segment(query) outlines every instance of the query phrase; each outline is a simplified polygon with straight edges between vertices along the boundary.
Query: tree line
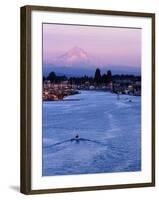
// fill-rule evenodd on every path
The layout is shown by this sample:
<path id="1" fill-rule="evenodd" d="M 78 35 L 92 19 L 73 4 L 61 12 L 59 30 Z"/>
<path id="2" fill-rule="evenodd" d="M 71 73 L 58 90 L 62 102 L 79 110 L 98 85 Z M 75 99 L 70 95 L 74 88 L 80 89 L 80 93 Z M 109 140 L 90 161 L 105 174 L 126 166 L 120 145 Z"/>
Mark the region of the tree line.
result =
<path id="1" fill-rule="evenodd" d="M 85 82 L 89 82 L 91 84 L 98 84 L 96 85 L 103 84 L 107 84 L 111 82 L 111 81 L 122 80 L 128 79 L 129 80 L 141 81 L 141 76 L 137 76 L 125 74 L 118 75 L 112 75 L 112 74 L 111 70 L 108 70 L 106 74 L 105 72 L 102 76 L 100 69 L 98 67 L 95 72 L 94 77 L 90 77 L 85 75 L 81 77 L 71 77 L 69 78 L 64 75 L 62 76 L 56 75 L 55 72 L 50 72 L 48 76 L 46 77 L 43 76 L 43 81 L 48 80 L 52 83 L 60 83 L 67 80 L 70 84 L 75 84 L 79 85 L 80 84 L 84 84 Z"/>

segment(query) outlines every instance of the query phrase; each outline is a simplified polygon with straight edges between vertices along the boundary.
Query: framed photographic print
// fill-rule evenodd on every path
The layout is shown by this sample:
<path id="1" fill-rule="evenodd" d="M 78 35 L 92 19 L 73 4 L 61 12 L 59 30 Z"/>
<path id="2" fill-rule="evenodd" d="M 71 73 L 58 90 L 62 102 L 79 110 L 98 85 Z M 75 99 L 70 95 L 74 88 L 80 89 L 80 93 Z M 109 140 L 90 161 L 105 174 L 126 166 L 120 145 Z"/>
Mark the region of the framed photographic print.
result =
<path id="1" fill-rule="evenodd" d="M 34 6 L 23 6 L 21 10 L 21 193 L 30 194 L 95 190 L 155 186 L 155 13 L 145 13 L 65 8 Z"/>

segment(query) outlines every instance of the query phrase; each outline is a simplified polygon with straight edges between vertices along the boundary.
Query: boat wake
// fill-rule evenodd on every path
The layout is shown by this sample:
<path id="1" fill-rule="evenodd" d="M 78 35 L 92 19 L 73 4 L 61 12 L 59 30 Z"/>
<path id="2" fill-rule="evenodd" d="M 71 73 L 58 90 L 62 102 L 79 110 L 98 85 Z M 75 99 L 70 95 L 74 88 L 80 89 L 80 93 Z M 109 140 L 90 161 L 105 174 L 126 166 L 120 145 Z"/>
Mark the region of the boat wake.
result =
<path id="1" fill-rule="evenodd" d="M 64 144 L 65 144 L 69 143 L 67 144 L 71 143 L 69 144 L 74 143 L 78 143 L 76 144 L 81 143 L 85 143 L 86 142 L 93 143 L 103 146 L 107 145 L 98 141 L 84 138 L 70 138 L 72 139 L 65 140 L 61 142 L 56 143 L 51 145 L 46 146 L 45 148 L 47 149 L 57 146 Z"/>
<path id="2" fill-rule="evenodd" d="M 105 147 L 108 145 L 106 144 L 96 140 L 94 140 L 83 138 L 75 138 L 77 137 L 73 138 L 59 142 L 46 146 L 45 145 L 44 151 L 51 152 L 49 153 L 54 153 L 65 149 L 68 148 L 73 148 L 71 147 L 75 148 L 80 145 L 85 145 L 82 147 L 90 145 L 92 146 L 93 145 L 100 147 Z"/>

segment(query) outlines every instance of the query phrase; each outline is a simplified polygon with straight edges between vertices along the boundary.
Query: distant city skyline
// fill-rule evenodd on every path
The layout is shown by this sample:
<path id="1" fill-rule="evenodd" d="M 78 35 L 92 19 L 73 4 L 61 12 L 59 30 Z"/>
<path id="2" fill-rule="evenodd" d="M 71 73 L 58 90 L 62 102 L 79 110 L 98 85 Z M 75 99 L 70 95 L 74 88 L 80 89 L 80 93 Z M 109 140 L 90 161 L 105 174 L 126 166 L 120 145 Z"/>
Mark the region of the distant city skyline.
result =
<path id="1" fill-rule="evenodd" d="M 141 63 L 141 29 L 111 27 L 80 26 L 74 25 L 49 24 L 43 24 L 43 60 L 44 64 L 54 64 L 55 60 L 60 56 L 68 51 L 74 47 L 78 47 L 82 49 L 87 52 L 89 56 L 95 65 L 104 65 L 100 67 L 107 65 L 116 66 L 139 67 L 140 69 Z"/>

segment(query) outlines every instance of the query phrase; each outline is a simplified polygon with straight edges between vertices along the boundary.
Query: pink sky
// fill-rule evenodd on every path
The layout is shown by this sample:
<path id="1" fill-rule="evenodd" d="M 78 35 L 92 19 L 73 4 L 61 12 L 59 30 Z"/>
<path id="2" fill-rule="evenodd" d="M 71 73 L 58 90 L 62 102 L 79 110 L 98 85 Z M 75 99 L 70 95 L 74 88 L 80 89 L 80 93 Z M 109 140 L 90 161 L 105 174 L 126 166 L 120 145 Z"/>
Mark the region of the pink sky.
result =
<path id="1" fill-rule="evenodd" d="M 55 58 L 66 52 L 73 47 L 77 46 L 81 48 L 86 51 L 91 58 L 93 58 L 95 63 L 99 63 L 103 65 L 110 65 L 114 66 L 118 65 L 136 67 L 141 67 L 141 29 L 124 28 L 110 27 L 99 27 L 87 26 L 67 25 L 43 24 L 43 59 L 45 64 L 52 63 Z"/>

